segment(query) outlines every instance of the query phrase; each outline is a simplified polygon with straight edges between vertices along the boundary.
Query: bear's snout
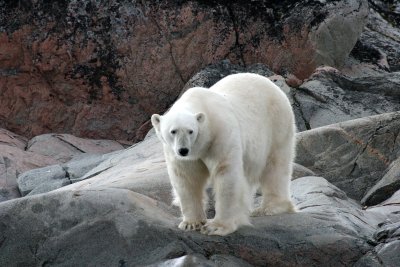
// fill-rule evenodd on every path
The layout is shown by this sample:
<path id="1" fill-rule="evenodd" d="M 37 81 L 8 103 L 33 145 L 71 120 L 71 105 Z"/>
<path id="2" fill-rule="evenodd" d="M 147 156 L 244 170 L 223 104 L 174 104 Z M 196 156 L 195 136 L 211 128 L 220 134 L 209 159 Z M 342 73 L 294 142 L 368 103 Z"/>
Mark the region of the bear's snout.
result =
<path id="1" fill-rule="evenodd" d="M 189 152 L 189 149 L 185 148 L 180 148 L 178 151 L 181 156 L 187 156 Z"/>

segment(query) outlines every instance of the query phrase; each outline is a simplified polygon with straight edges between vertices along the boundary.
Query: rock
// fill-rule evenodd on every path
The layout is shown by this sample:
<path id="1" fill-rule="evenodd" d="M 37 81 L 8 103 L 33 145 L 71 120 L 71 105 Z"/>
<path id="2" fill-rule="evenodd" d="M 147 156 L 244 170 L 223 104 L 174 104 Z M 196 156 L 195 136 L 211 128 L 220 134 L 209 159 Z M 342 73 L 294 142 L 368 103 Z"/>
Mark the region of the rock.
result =
<path id="1" fill-rule="evenodd" d="M 326 68 L 320 68 L 304 83 L 296 89 L 291 90 L 293 105 L 296 115 L 297 123 L 299 130 L 311 129 L 330 124 L 343 121 L 400 110 L 400 104 L 399 100 L 400 94 L 400 72 L 382 74 L 369 77 L 349 77 L 341 73 L 335 69 Z"/>
<path id="2" fill-rule="evenodd" d="M 293 171 L 292 178 L 293 180 L 299 178 L 307 176 L 315 176 L 315 173 L 309 169 L 299 164 L 295 163 L 294 163 L 293 167 Z"/>
<path id="3" fill-rule="evenodd" d="M 208 66 L 196 73 L 185 85 L 181 93 L 182 94 L 188 89 L 194 87 L 201 87 L 208 88 L 210 87 L 223 78 L 229 75 L 234 74 L 245 72 L 255 73 L 264 76 L 268 77 L 274 75 L 274 74 L 266 65 L 262 64 L 255 64 L 245 67 L 239 65 L 233 64 L 228 60 L 224 60 Z"/>
<path id="4" fill-rule="evenodd" d="M 400 222 L 396 222 L 394 223 L 385 224 L 376 231 L 374 235 L 375 241 L 379 243 L 373 250 L 369 252 L 360 259 L 354 266 L 358 267 L 365 266 L 397 266 L 400 259 L 399 250 L 400 252 Z"/>
<path id="5" fill-rule="evenodd" d="M 352 56 L 362 61 L 371 63 L 382 69 L 394 71 L 400 71 L 400 23 L 398 17 L 398 4 L 395 0 L 393 3 L 386 1 L 375 0 L 369 1 L 370 5 L 370 10 L 366 27 L 364 29 L 361 35 L 355 50 L 352 51 Z"/>
<path id="6" fill-rule="evenodd" d="M 399 158 L 400 154 L 400 112 L 390 113 L 363 118 L 327 126 L 318 128 L 303 132 L 298 133 L 297 155 L 296 162 L 311 170 L 317 175 L 322 176 L 335 185 L 342 189 L 351 197 L 357 200 L 361 200 L 366 192 L 374 186 L 386 173 L 391 163 Z"/>
<path id="7" fill-rule="evenodd" d="M 267 64 L 277 74 L 291 73 L 301 80 L 307 78 L 320 63 L 335 66 L 341 65 L 352 49 L 366 21 L 368 10 L 367 0 L 323 1 L 277 1 L 273 3 L 264 0 L 248 1 L 174 1 L 170 0 L 129 2 L 112 0 L 104 2 L 71 0 L 51 3 L 40 1 L 8 2 L 0 3 L 0 86 L 2 90 L 0 101 L 0 114 L 2 126 L 30 138 L 47 132 L 69 133 L 79 137 L 131 140 L 136 141 L 144 136 L 149 127 L 147 122 L 151 114 L 164 112 L 173 102 L 186 82 L 198 71 L 208 65 L 227 59 L 233 63 L 245 66 L 257 63 Z"/>
<path id="8" fill-rule="evenodd" d="M 102 155 L 100 154 L 79 154 L 65 164 L 48 166 L 28 171 L 18 177 L 18 188 L 22 195 L 33 195 L 48 192 L 62 187 L 88 178 L 89 177 L 84 175 L 96 167 L 101 163 L 105 161 L 116 152 Z"/>
<path id="9" fill-rule="evenodd" d="M 0 202 L 19 197 L 22 195 L 44 193 L 66 185 L 79 180 L 80 177 L 106 159 L 105 153 L 113 154 L 110 151 L 120 150 L 124 148 L 127 144 L 122 145 L 116 141 L 106 140 L 91 140 L 79 138 L 66 134 L 49 134 L 38 136 L 29 141 L 25 138 L 9 131 L 0 128 Z M 21 176 L 19 181 L 17 185 L 17 176 Z M 61 163 L 68 161 L 65 165 Z M 45 167 L 42 171 L 40 167 Z M 72 157 L 74 160 L 69 161 Z"/>
<path id="10" fill-rule="evenodd" d="M 196 232 L 183 232 L 177 228 L 180 218 L 180 211 L 171 205 L 171 189 L 160 142 L 154 134 L 150 134 L 144 141 L 124 150 L 112 153 L 93 169 L 82 177 L 87 179 L 48 193 L 24 197 L 13 201 L 0 203 L 0 238 L 2 245 L 0 252 L 0 266 L 19 265 L 97 265 L 108 266 L 117 264 L 131 266 L 166 265 L 195 262 L 207 266 L 264 266 L 268 265 L 279 266 L 297 265 L 314 266 L 346 266 L 353 265 L 369 251 L 375 249 L 370 240 L 380 224 L 386 220 L 400 221 L 397 193 L 381 205 L 363 210 L 358 202 L 351 199 L 344 192 L 321 177 L 303 177 L 292 181 L 292 195 L 300 213 L 252 218 L 253 227 L 244 227 L 227 237 L 206 236 Z M 395 121 L 395 114 L 388 114 L 379 118 L 373 117 L 364 120 L 370 122 L 391 118 Z M 319 141 L 311 130 L 300 134 L 303 139 L 308 135 Z"/>
<path id="11" fill-rule="evenodd" d="M 0 144 L 5 144 L 8 146 L 10 146 L 18 148 L 22 150 L 25 150 L 27 143 L 28 140 L 25 138 L 21 136 L 2 128 L 0 128 Z"/>
<path id="12" fill-rule="evenodd" d="M 44 193 L 71 183 L 68 178 L 64 169 L 59 165 L 50 166 L 38 169 L 34 169 L 24 173 L 20 176 L 19 176 L 17 181 L 19 190 L 23 196 L 29 194 L 32 190 L 36 189 L 36 193 Z"/>
<path id="13" fill-rule="evenodd" d="M 80 181 L 83 176 L 91 170 L 98 166 L 99 164 L 103 162 L 114 153 L 103 154 L 81 154 L 76 156 L 68 162 L 62 165 L 64 170 L 65 170 L 70 181 L 73 183 Z"/>
<path id="14" fill-rule="evenodd" d="M 60 163 L 64 163 L 72 159 L 76 155 L 84 153 L 98 154 L 102 154 L 117 150 L 121 150 L 125 147 L 115 141 L 109 140 L 94 140 L 79 138 L 72 135 L 66 134 L 45 134 L 43 135 L 37 136 L 30 140 L 28 143 L 27 151 L 51 157 L 55 159 Z"/>
<path id="15" fill-rule="evenodd" d="M 376 205 L 382 202 L 392 196 L 396 191 L 400 190 L 400 156 L 398 159 L 391 163 L 386 174 L 367 192 L 361 201 L 362 205 L 371 206 Z"/>
<path id="16" fill-rule="evenodd" d="M 58 163 L 55 160 L 47 156 L 37 155 L 31 152 L 25 150 L 28 141 L 23 137 L 13 133 L 4 129 L 0 129 L 0 202 L 19 197 L 21 196 L 17 186 L 17 178 L 20 174 L 32 169 L 54 164 Z"/>
<path id="17" fill-rule="evenodd" d="M 371 249 L 366 237 L 372 235 L 375 226 L 363 223 L 368 219 L 362 215 L 363 211 L 342 192 L 321 178 L 306 177 L 295 180 L 293 187 L 299 190 L 293 192 L 295 200 L 302 209 L 300 213 L 266 217 L 253 218 L 253 227 L 244 227 L 234 234 L 224 237 L 211 237 L 202 235 L 196 232 L 183 232 L 176 228 L 179 220 L 166 204 L 132 191 L 132 177 L 125 179 L 125 188 L 109 187 L 117 180 L 122 181 L 122 177 L 109 176 L 113 179 L 109 184 L 80 187 L 79 183 L 50 193 L 24 198 L 0 204 L 0 236 L 3 241 L 0 260 L 1 265 L 17 264 L 22 265 L 48 264 L 85 265 L 107 265 L 124 262 L 128 265 L 148 265 L 185 255 L 198 254 L 210 256 L 217 255 L 227 255 L 256 266 L 272 264 L 276 266 L 301 264 L 308 265 L 323 265 L 336 263 L 340 255 L 342 265 L 350 265 L 355 262 L 366 252 Z M 80 257 L 81 251 L 85 251 L 85 257 Z M 298 257 L 290 257 L 294 252 Z"/>

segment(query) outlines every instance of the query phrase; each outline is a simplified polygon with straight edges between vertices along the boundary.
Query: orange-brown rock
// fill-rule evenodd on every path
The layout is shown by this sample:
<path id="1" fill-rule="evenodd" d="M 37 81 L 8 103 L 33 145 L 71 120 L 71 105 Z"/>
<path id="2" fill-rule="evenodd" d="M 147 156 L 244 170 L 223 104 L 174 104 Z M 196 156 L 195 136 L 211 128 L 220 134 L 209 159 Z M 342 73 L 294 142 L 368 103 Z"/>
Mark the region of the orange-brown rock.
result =
<path id="1" fill-rule="evenodd" d="M 319 64 L 340 65 L 349 53 L 362 29 L 367 11 L 366 0 L 325 1 L 324 5 L 317 1 L 209 1 L 205 0 L 189 1 L 89 1 L 66 0 L 60 1 L 5 1 L 0 6 L 0 126 L 28 137 L 50 132 L 69 133 L 80 137 L 134 140 L 142 138 L 149 126 L 144 125 L 152 113 L 165 111 L 177 97 L 184 84 L 201 68 L 225 59 L 237 64 L 246 65 L 257 63 L 267 64 L 276 74 L 292 73 L 301 80 L 308 77 Z"/>

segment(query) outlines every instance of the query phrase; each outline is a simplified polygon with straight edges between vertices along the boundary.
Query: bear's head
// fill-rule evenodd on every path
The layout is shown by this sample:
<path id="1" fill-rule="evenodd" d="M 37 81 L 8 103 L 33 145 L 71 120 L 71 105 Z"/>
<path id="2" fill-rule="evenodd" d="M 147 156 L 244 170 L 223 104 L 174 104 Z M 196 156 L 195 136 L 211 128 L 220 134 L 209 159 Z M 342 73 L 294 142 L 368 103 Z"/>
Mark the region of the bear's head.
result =
<path id="1" fill-rule="evenodd" d="M 185 111 L 177 112 L 169 111 L 168 113 L 162 116 L 154 113 L 151 118 L 152 125 L 153 125 L 160 140 L 171 149 L 178 159 L 196 160 L 199 156 L 199 150 L 201 150 L 201 143 L 199 141 L 201 125 L 205 122 L 205 113 L 199 113 L 195 114 Z"/>

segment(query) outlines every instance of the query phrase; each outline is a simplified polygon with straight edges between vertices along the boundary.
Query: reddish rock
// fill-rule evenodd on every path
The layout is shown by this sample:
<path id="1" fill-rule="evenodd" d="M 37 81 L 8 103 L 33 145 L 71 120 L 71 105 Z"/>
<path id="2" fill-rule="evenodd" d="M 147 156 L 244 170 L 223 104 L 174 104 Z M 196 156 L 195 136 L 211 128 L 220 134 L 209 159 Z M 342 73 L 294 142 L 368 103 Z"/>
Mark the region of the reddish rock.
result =
<path id="1" fill-rule="evenodd" d="M 0 129 L 0 202 L 21 196 L 20 195 L 17 185 L 17 177 L 18 175 L 31 169 L 38 168 L 58 163 L 57 161 L 47 156 L 40 155 L 30 152 L 24 150 L 27 144 L 27 140 L 25 138 L 8 131 L 4 129 Z"/>
<path id="2" fill-rule="evenodd" d="M 122 145 L 116 141 L 106 140 L 92 140 L 79 138 L 68 134 L 48 134 L 37 136 L 29 141 L 25 138 L 9 131 L 0 128 L 0 202 L 11 199 L 20 197 L 20 193 L 17 186 L 17 177 L 26 171 L 51 165 L 65 163 L 74 157 L 85 153 L 96 154 L 105 154 L 113 151 L 120 150 L 129 145 L 128 142 Z"/>
<path id="3" fill-rule="evenodd" d="M 319 64 L 340 66 L 352 48 L 363 27 L 367 11 L 366 0 L 326 1 L 325 5 L 315 1 L 284 1 L 280 3 L 259 0 L 253 1 L 175 1 L 169 0 L 136 2 L 73 0 L 51 2 L 40 0 L 36 1 L 6 1 L 0 5 L 0 88 L 0 126 L 31 138 L 42 133 L 55 132 L 69 133 L 81 137 L 131 140 L 136 141 L 143 137 L 144 125 L 152 113 L 165 111 L 174 101 L 186 82 L 198 71 L 207 65 L 226 59 L 236 64 L 249 65 L 255 63 L 265 63 L 278 74 L 292 73 L 301 80 L 308 77 Z"/>
<path id="4" fill-rule="evenodd" d="M 30 140 L 27 146 L 27 151 L 32 152 L 36 154 L 50 157 L 54 159 L 59 163 L 64 163 L 70 160 L 75 156 L 83 153 L 100 154 L 105 154 L 114 151 L 123 149 L 124 146 L 115 141 L 109 140 L 93 140 L 80 138 L 67 134 L 46 134 L 37 136 Z"/>

